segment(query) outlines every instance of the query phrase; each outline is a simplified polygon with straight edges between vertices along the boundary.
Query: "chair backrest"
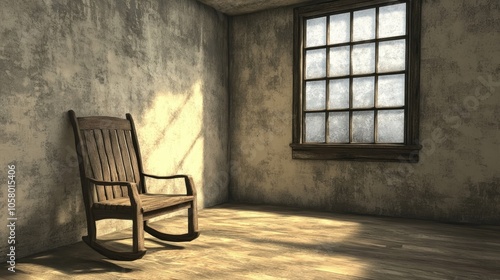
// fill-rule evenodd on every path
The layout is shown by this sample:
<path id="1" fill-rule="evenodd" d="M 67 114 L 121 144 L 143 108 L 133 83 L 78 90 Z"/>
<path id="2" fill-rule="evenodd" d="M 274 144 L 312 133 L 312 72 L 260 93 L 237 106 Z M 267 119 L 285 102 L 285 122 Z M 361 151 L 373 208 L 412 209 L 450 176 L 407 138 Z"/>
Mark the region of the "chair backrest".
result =
<path id="1" fill-rule="evenodd" d="M 84 197 L 90 195 L 94 201 L 100 201 L 129 196 L 126 187 L 114 186 L 98 186 L 90 190 L 85 184 L 84 178 L 88 177 L 102 181 L 126 181 L 136 183 L 140 194 L 144 192 L 144 180 L 140 153 L 134 124 L 131 115 L 127 114 L 125 119 L 113 117 L 98 116 L 84 117 L 76 117 L 74 111 L 70 110 L 69 114 L 73 127 L 76 147 L 79 163 Z"/>

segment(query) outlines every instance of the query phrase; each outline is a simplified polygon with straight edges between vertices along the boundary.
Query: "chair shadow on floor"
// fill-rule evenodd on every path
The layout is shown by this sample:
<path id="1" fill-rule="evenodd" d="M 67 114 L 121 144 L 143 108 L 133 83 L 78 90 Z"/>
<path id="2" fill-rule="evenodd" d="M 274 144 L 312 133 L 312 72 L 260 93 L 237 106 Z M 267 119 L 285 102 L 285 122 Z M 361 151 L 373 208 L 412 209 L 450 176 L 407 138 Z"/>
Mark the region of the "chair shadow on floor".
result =
<path id="1" fill-rule="evenodd" d="M 16 276 L 20 277 L 24 274 L 28 274 L 33 275 L 33 269 L 38 270 L 40 275 L 46 275 L 50 274 L 55 276 L 94 275 L 110 272 L 129 273 L 142 269 L 139 266 L 129 265 L 124 261 L 115 261 L 107 258 L 94 251 L 83 242 L 76 243 L 32 255 L 26 258 L 22 258 L 17 261 L 16 268 Z M 158 251 L 171 251 L 184 250 L 183 246 L 169 244 L 159 240 L 151 236 L 147 236 L 144 241 L 149 245 L 148 250 L 148 255 L 152 255 Z M 104 243 L 114 249 L 119 250 L 129 250 L 132 242 L 131 238 L 121 233 L 122 237 L 112 233 L 112 237 L 106 238 Z M 29 267 L 29 273 L 23 272 L 23 267 Z M 0 273 L 0 278 L 3 279 L 3 273 Z M 7 272 L 6 268 L 1 272 Z"/>

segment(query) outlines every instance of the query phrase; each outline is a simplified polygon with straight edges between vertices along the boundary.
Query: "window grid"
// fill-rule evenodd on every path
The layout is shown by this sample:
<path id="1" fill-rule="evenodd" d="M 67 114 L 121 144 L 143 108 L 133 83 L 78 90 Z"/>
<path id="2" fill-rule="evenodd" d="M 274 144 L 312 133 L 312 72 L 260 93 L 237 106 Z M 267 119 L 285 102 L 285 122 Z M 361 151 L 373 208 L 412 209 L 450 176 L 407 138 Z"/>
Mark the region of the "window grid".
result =
<path id="1" fill-rule="evenodd" d="M 331 16 L 347 13 L 345 11 L 312 17 L 304 19 L 304 26 L 306 21 L 311 19 L 325 17 L 326 24 L 325 45 L 303 47 L 302 55 L 305 59 L 307 51 L 324 49 L 326 53 L 325 66 L 325 77 L 311 78 L 305 78 L 306 68 L 306 63 L 303 64 L 303 87 L 302 91 L 305 96 L 306 82 L 317 81 L 325 81 L 325 109 L 317 110 L 306 110 L 305 101 L 302 110 L 303 118 L 302 116 L 304 130 L 302 131 L 303 142 L 305 142 L 307 127 L 305 122 L 306 114 L 315 113 L 323 113 L 325 118 L 324 133 L 324 143 L 348 144 L 349 143 L 365 143 L 369 144 L 380 143 L 386 143 L 378 141 L 378 120 L 379 110 L 388 111 L 403 110 L 404 114 L 404 130 L 406 130 L 406 123 L 408 116 L 407 110 L 408 98 L 407 94 L 408 64 L 409 41 L 408 36 L 409 17 L 406 15 L 406 28 L 405 35 L 387 37 L 379 38 L 379 10 L 382 5 L 375 8 L 375 34 L 373 39 L 354 41 L 354 12 L 371 9 L 368 7 L 349 11 L 350 31 L 349 38 L 349 42 L 337 43 L 330 43 Z M 379 107 L 378 102 L 378 94 L 379 76 L 399 75 L 397 74 L 404 74 L 404 106 L 389 106 Z M 379 72 L 378 66 L 379 58 L 379 43 L 384 42 L 398 41 L 403 39 L 405 43 L 405 66 L 404 70 Z M 367 111 L 373 112 L 374 116 L 373 121 L 373 142 L 353 142 L 353 112 L 362 112 Z M 353 50 L 356 45 L 374 43 L 374 73 L 353 74 Z M 362 78 L 365 77 L 374 77 L 373 92 L 373 107 L 363 108 L 354 108 L 353 101 L 353 82 L 355 78 Z M 330 120 L 330 112 L 349 112 L 349 142 L 330 142 L 329 124 Z M 330 94 L 330 84 L 332 80 L 349 79 L 349 108 L 339 109 L 333 109 L 329 108 Z M 338 76 L 330 77 L 330 52 L 332 48 L 349 46 L 349 75 Z M 303 38 L 307 38 L 307 29 L 303 29 Z M 408 16 L 409 6 L 406 4 L 406 14 Z M 404 137 L 402 143 L 406 142 L 406 133 L 403 133 Z"/>

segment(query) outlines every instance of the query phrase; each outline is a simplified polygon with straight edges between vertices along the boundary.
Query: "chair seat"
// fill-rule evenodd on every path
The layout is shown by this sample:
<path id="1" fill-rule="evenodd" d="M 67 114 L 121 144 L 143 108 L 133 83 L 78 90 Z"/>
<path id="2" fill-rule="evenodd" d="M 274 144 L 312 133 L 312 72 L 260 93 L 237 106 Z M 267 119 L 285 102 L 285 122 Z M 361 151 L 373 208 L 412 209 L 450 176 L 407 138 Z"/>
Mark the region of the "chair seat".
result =
<path id="1" fill-rule="evenodd" d="M 144 213 L 166 208 L 188 202 L 193 201 L 194 196 L 180 195 L 156 194 L 139 194 L 140 199 L 142 203 L 142 212 Z M 120 211 L 130 211 L 131 206 L 129 197 L 123 197 L 93 203 L 93 208 L 101 210 Z"/>

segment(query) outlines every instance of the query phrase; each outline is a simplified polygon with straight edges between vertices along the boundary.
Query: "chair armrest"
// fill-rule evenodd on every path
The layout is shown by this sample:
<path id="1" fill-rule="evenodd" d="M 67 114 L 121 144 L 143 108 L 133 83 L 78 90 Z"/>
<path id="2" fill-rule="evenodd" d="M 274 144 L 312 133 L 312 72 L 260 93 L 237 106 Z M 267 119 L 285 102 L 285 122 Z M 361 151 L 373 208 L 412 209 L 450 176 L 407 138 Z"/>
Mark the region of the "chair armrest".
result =
<path id="1" fill-rule="evenodd" d="M 102 181 L 98 180 L 88 177 L 84 178 L 90 183 L 95 185 L 112 186 L 125 186 L 127 189 L 131 205 L 136 211 L 140 211 L 142 208 L 142 202 L 141 202 L 137 188 L 137 184 L 135 182 L 119 181 Z"/>
<path id="2" fill-rule="evenodd" d="M 182 174 L 167 176 L 160 176 L 143 173 L 144 177 L 149 177 L 155 179 L 176 179 L 183 178 L 185 181 L 186 191 L 187 195 L 197 196 L 196 195 L 196 188 L 195 188 L 193 180 L 191 176 Z"/>

